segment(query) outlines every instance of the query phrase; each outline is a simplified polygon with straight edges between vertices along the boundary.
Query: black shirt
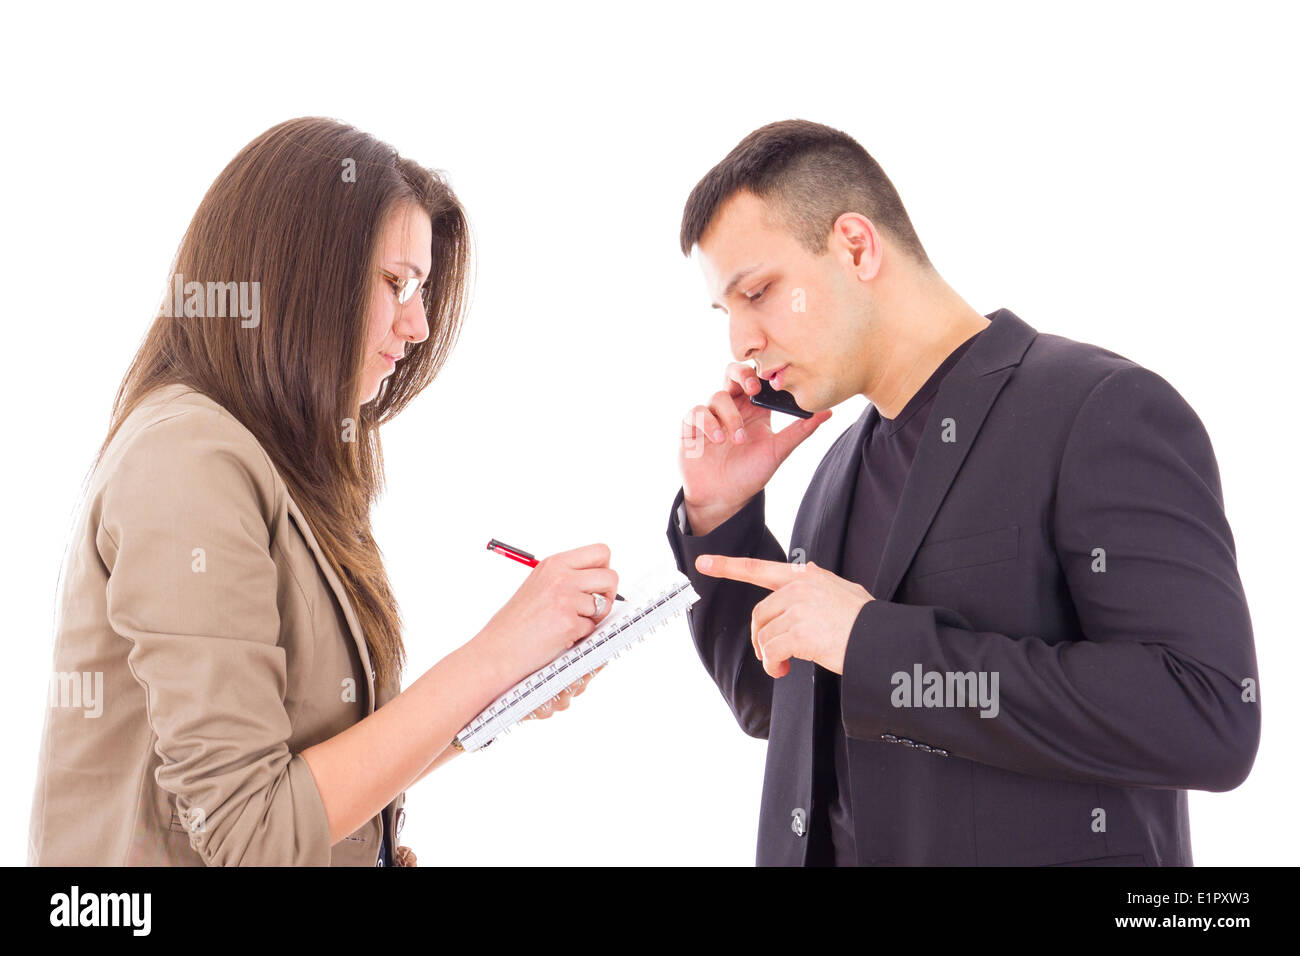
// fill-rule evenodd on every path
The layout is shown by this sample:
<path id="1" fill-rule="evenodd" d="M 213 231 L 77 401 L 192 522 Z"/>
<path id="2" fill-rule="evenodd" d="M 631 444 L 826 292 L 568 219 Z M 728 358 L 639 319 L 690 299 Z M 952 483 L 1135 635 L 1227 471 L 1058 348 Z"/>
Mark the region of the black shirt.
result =
<path id="1" fill-rule="evenodd" d="M 381 812 L 382 830 L 379 852 L 376 865 L 380 867 L 388 866 L 389 853 L 388 848 L 389 839 L 387 817 L 385 813 Z"/>
<path id="2" fill-rule="evenodd" d="M 840 576 L 871 591 L 906 479 L 942 380 L 980 333 L 976 334 L 952 351 L 894 420 L 879 416 L 869 434 L 863 437 L 862 458 L 849 512 L 849 517 Z M 818 693 L 815 738 L 816 754 L 812 820 L 809 827 L 809 864 L 818 865 L 856 866 L 856 856 L 847 749 L 840 707 L 840 676 L 819 667 L 817 674 Z"/>

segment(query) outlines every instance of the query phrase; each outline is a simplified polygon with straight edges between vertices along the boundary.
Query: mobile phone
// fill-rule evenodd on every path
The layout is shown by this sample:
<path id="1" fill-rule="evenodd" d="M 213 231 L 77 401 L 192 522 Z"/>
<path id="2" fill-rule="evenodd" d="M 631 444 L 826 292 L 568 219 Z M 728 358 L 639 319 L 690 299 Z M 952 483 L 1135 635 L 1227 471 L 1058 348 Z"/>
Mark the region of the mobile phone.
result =
<path id="1" fill-rule="evenodd" d="M 775 390 L 767 380 L 760 379 L 760 392 L 750 397 L 751 404 L 787 414 L 803 419 L 811 418 L 814 413 L 800 407 L 791 393 L 784 390 Z"/>

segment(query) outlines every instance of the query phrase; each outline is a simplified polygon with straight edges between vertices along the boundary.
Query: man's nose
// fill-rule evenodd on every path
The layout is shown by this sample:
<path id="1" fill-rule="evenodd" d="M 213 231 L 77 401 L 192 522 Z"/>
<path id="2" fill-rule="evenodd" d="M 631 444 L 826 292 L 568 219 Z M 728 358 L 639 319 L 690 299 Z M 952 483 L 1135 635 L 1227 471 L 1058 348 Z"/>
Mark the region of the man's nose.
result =
<path id="1" fill-rule="evenodd" d="M 756 327 L 744 322 L 733 320 L 730 326 L 730 343 L 733 356 L 738 363 L 748 361 L 761 350 L 763 342 L 761 333 Z"/>

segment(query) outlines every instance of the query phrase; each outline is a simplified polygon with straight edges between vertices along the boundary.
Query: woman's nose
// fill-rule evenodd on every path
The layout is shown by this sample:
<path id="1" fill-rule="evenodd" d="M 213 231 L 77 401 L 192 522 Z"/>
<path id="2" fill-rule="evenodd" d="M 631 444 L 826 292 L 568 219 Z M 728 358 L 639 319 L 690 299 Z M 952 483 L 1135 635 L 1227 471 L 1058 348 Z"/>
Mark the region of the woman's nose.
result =
<path id="1" fill-rule="evenodd" d="M 417 293 L 406 303 L 399 307 L 399 312 L 395 326 L 395 330 L 402 338 L 416 343 L 421 342 L 428 338 L 429 330 L 425 308 L 422 297 Z"/>

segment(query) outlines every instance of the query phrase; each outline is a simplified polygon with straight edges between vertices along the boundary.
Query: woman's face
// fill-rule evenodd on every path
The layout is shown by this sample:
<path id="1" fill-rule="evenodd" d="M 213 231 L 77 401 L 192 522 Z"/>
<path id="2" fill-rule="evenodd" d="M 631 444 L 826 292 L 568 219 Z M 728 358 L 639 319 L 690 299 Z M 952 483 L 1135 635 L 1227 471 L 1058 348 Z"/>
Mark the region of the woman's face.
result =
<path id="1" fill-rule="evenodd" d="M 383 227 L 379 249 L 379 266 L 402 279 L 413 276 L 422 280 L 421 288 L 404 303 L 399 303 L 393 282 L 379 273 L 375 274 L 368 310 L 368 336 L 362 380 L 361 404 L 365 404 L 375 398 L 384 379 L 404 356 L 407 342 L 422 342 L 428 337 L 429 331 L 422 298 L 423 287 L 431 270 L 432 225 L 427 211 L 408 203 L 394 210 Z"/>

